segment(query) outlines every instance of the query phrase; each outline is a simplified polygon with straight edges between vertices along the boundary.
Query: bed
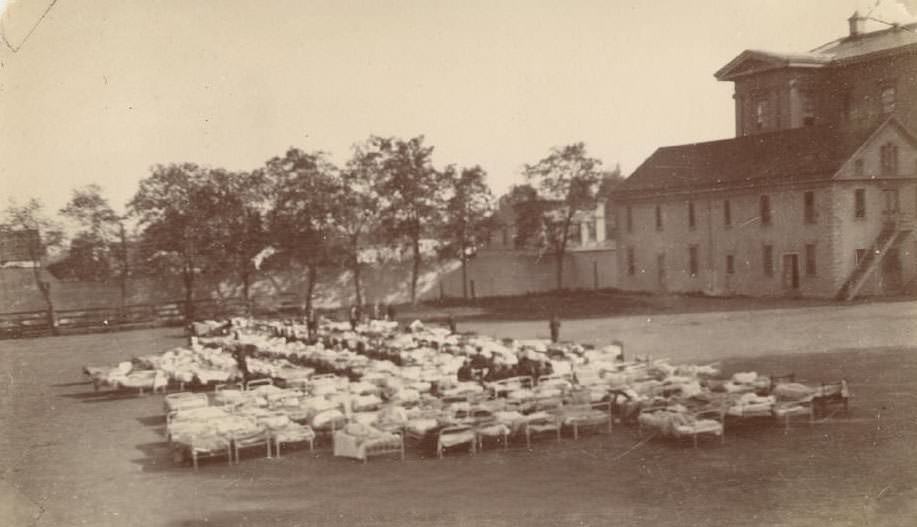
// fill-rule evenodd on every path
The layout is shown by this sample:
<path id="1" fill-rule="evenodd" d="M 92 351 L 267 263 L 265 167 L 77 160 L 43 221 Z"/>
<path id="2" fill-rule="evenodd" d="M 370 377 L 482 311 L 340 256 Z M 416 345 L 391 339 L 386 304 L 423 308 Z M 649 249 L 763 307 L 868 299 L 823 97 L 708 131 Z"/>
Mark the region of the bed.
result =
<path id="1" fill-rule="evenodd" d="M 580 428 L 591 428 L 597 430 L 603 426 L 607 427 L 607 431 L 611 434 L 612 428 L 611 403 L 607 402 L 604 403 L 598 403 L 564 406 L 557 411 L 562 425 L 573 428 L 574 439 L 579 439 Z"/>
<path id="2" fill-rule="evenodd" d="M 476 449 L 477 437 L 473 426 L 460 424 L 456 425 L 447 426 L 439 430 L 436 447 L 437 457 L 443 458 L 446 449 L 451 448 L 465 444 L 469 445 L 471 454 L 474 454 Z"/>
<path id="3" fill-rule="evenodd" d="M 166 395 L 163 403 L 166 414 L 183 410 L 188 410 L 196 408 L 200 408 L 209 406 L 209 400 L 206 394 L 202 393 L 179 392 Z"/>
<path id="4" fill-rule="evenodd" d="M 846 415 L 849 410 L 849 389 L 846 379 L 831 383 L 823 383 L 816 387 L 813 397 L 814 412 L 816 416 L 823 416 L 827 414 L 828 407 L 832 405 L 841 405 Z"/>
<path id="5" fill-rule="evenodd" d="M 652 406 L 643 409 L 638 417 L 639 433 L 642 437 L 647 429 L 663 437 L 675 438 L 677 439 L 690 437 L 696 449 L 699 437 L 710 435 L 719 438 L 722 444 L 725 438 L 724 410 L 711 408 L 689 413 L 685 407 L 678 405 L 673 406 Z"/>
<path id="6" fill-rule="evenodd" d="M 283 413 L 275 412 L 261 417 L 257 419 L 259 423 L 265 427 L 274 444 L 276 457 L 280 457 L 281 447 L 285 444 L 308 443 L 310 452 L 314 450 L 314 443 L 316 435 L 309 425 L 302 425 L 295 422 L 287 415 Z"/>
<path id="7" fill-rule="evenodd" d="M 366 463 L 369 457 L 378 456 L 395 453 L 399 454 L 401 461 L 405 458 L 404 442 L 402 434 L 390 431 L 383 431 L 368 425 L 356 423 L 351 423 L 334 432 L 333 439 L 333 456 L 358 459 Z"/>
<path id="8" fill-rule="evenodd" d="M 559 443 L 561 439 L 561 421 L 557 416 L 547 412 L 536 412 L 526 416 L 523 429 L 525 435 L 527 448 L 531 448 L 531 439 L 533 435 L 548 433 L 553 433 L 556 437 L 556 439 Z"/>

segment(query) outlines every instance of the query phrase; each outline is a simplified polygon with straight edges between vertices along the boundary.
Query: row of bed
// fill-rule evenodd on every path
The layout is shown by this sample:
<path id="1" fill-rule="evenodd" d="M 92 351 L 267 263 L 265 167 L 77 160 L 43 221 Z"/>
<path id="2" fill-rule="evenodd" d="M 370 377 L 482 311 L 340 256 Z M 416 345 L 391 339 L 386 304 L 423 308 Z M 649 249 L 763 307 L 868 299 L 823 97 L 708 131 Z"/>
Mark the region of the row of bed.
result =
<path id="1" fill-rule="evenodd" d="M 393 323 L 374 321 L 356 328 L 324 320 L 318 341 L 306 342 L 279 336 L 277 322 L 235 320 L 233 335 L 194 339 L 191 346 L 142 357 L 109 368 L 85 368 L 95 385 L 165 391 L 174 386 L 181 391 L 165 395 L 166 433 L 176 461 L 190 461 L 196 469 L 200 457 L 225 456 L 229 463 L 238 463 L 241 450 L 262 449 L 268 457 L 279 456 L 283 445 L 331 444 L 334 455 L 362 460 L 379 455 L 405 456 L 406 446 L 432 458 L 462 447 L 474 452 L 483 448 L 524 443 L 528 448 L 536 436 L 547 435 L 559 441 L 564 433 L 576 438 L 585 430 L 611 431 L 614 422 L 634 423 L 640 432 L 668 438 L 690 438 L 696 447 L 700 438 L 710 436 L 722 441 L 728 422 L 770 419 L 788 428 L 792 417 L 805 416 L 812 422 L 832 403 L 847 404 L 847 382 L 812 385 L 798 384 L 792 376 L 764 376 L 742 371 L 724 380 L 715 365 L 673 365 L 663 359 L 638 358 L 626 361 L 619 346 L 595 347 L 534 341 L 499 340 L 475 335 L 460 335 L 416 323 L 403 332 Z M 457 370 L 477 355 L 486 355 L 490 364 L 513 365 L 521 359 L 544 362 L 553 373 L 537 377 L 517 376 L 491 381 L 458 382 Z M 230 350 L 245 343 L 258 351 L 245 359 L 248 371 L 261 379 L 244 383 Z M 397 363 L 379 357 L 397 357 Z"/>

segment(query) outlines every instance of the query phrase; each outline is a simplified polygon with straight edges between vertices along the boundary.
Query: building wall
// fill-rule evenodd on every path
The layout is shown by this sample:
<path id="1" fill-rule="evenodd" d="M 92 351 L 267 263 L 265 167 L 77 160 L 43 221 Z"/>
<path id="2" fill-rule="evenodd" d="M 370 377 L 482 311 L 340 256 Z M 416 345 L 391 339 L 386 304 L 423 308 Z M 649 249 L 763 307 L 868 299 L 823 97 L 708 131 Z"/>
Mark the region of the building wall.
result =
<path id="1" fill-rule="evenodd" d="M 735 80 L 736 137 L 803 126 L 803 95 L 807 93 L 813 97 L 815 124 L 860 128 L 874 127 L 890 115 L 882 113 L 881 94 L 884 87 L 893 86 L 896 90 L 896 115 L 903 124 L 913 130 L 917 130 L 917 52 L 821 69 L 786 69 L 770 71 Z M 768 100 L 772 119 L 769 126 L 758 130 L 755 125 L 755 102 L 760 96 Z"/>
<path id="2" fill-rule="evenodd" d="M 829 123 L 853 127 L 872 127 L 889 116 L 882 113 L 880 99 L 882 88 L 886 86 L 894 86 L 896 90 L 896 115 L 901 122 L 912 131 L 917 131 L 917 51 L 907 54 L 848 65 L 826 71 L 822 81 L 819 85 L 819 97 L 816 103 Z"/>
<path id="3" fill-rule="evenodd" d="M 802 94 L 806 92 L 814 94 L 818 88 L 819 77 L 814 70 L 790 69 L 784 69 L 765 72 L 735 80 L 736 136 L 764 133 L 802 126 Z M 769 102 L 769 118 L 766 126 L 759 129 L 756 124 L 756 102 L 760 98 Z M 823 116 L 816 115 L 816 124 L 822 122 Z M 820 105 L 816 104 L 816 112 Z"/>
<path id="4" fill-rule="evenodd" d="M 628 290 L 683 292 L 702 292 L 719 295 L 749 295 L 762 296 L 788 294 L 783 284 L 784 255 L 796 253 L 799 271 L 799 288 L 793 293 L 809 296 L 831 296 L 835 291 L 831 271 L 832 249 L 831 198 L 830 187 L 824 184 L 762 192 L 753 191 L 699 195 L 691 197 L 695 205 L 695 227 L 691 229 L 688 219 L 688 198 L 659 200 L 663 215 L 663 230 L 655 228 L 655 201 L 630 203 L 634 229 L 627 231 L 627 203 L 618 204 L 619 241 L 618 248 L 619 287 Z M 804 223 L 804 191 L 814 191 L 815 224 Z M 770 197 L 771 223 L 763 226 L 760 215 L 760 197 L 764 193 Z M 815 275 L 806 275 L 806 247 L 809 243 L 815 246 Z M 766 275 L 764 265 L 764 245 L 772 245 L 772 274 Z M 698 273 L 690 273 L 690 246 L 697 247 Z M 628 274 L 628 247 L 633 248 L 636 263 L 634 275 Z M 732 225 L 726 225 L 724 207 L 728 199 Z M 727 273 L 727 255 L 733 255 L 734 273 Z M 659 255 L 664 255 L 664 277 L 660 280 Z"/>
<path id="5" fill-rule="evenodd" d="M 473 281 L 475 297 L 520 295 L 554 290 L 556 286 L 556 258 L 552 255 L 539 255 L 531 251 L 483 250 L 469 262 L 467 272 L 470 296 Z M 571 250 L 564 258 L 564 287 L 570 289 L 587 289 L 615 287 L 617 278 L 615 250 L 611 247 L 597 250 Z M 447 297 L 462 298 L 462 277 L 460 267 L 440 276 L 441 289 L 433 289 Z"/>

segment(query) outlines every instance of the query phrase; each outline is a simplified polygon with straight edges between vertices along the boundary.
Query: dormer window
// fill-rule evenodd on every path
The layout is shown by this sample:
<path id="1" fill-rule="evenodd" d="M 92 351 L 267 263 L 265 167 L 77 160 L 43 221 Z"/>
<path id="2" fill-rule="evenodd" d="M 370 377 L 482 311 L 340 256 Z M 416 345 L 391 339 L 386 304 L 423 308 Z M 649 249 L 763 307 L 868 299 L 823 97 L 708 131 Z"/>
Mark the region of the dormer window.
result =
<path id="1" fill-rule="evenodd" d="M 896 110 L 896 88 L 893 86 L 887 86 L 882 89 L 880 96 L 881 107 L 883 115 L 888 115 L 893 114 Z"/>
<path id="2" fill-rule="evenodd" d="M 815 126 L 815 101 L 812 93 L 808 92 L 801 93 L 801 119 L 803 126 Z"/>
<path id="3" fill-rule="evenodd" d="M 769 112 L 769 100 L 762 98 L 755 100 L 755 126 L 757 130 L 762 130 L 768 126 Z"/>

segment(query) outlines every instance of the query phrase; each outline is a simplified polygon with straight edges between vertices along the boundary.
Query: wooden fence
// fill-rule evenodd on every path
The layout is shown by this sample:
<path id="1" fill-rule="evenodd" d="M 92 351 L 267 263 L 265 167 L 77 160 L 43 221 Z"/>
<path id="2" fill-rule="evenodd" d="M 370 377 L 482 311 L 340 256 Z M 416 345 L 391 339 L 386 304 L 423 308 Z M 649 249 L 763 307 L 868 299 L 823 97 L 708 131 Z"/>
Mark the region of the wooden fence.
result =
<path id="1" fill-rule="evenodd" d="M 141 327 L 152 327 L 184 324 L 186 317 L 186 303 L 182 301 L 165 303 L 129 305 L 122 309 L 106 307 L 55 311 L 56 321 L 56 333 L 63 334 L 86 332 L 94 332 Z M 35 336 L 53 334 L 48 311 L 35 311 L 4 313 L 0 314 L 0 339 Z M 192 306 L 195 319 L 212 319 L 233 316 L 243 316 L 256 310 L 253 302 L 237 298 L 222 300 L 208 299 L 194 301 Z"/>

